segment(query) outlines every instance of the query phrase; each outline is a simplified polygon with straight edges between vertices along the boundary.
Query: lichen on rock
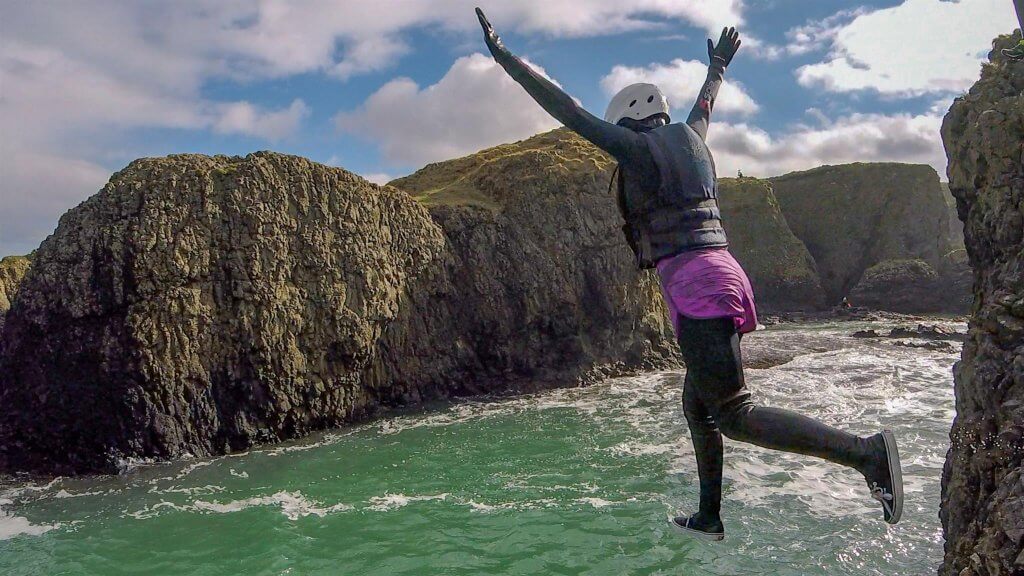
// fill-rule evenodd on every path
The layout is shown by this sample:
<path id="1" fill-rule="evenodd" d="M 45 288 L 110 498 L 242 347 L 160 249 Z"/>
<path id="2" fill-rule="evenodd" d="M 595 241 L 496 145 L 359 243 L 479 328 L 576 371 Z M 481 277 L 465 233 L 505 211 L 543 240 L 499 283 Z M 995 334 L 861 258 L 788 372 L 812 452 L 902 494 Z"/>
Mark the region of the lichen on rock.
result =
<path id="1" fill-rule="evenodd" d="M 954 371 L 957 412 L 950 435 L 951 443 L 942 477 L 941 517 L 946 540 L 944 561 L 939 573 L 944 576 L 999 576 L 1024 573 L 1024 353 L 1024 62 L 1008 62 L 999 52 L 1021 40 L 1019 33 L 997 39 L 979 80 L 964 97 L 957 98 L 943 121 L 942 134 L 947 154 L 950 185 L 964 227 L 966 248 L 974 276 L 974 299 L 967 341 Z"/>

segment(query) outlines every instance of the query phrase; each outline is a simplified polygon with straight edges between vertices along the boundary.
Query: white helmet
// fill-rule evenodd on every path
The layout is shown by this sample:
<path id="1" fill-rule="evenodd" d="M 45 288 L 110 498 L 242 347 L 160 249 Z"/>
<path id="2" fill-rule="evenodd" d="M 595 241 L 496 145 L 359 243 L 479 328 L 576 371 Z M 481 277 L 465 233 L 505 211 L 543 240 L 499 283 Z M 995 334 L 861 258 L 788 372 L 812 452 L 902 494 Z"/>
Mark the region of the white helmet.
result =
<path id="1" fill-rule="evenodd" d="M 605 120 L 610 123 L 615 124 L 623 118 L 627 117 L 637 120 L 642 120 L 656 114 L 664 114 L 668 123 L 669 117 L 669 107 L 665 96 L 656 85 L 647 83 L 635 83 L 622 89 L 613 97 L 608 106 L 605 116 Z"/>

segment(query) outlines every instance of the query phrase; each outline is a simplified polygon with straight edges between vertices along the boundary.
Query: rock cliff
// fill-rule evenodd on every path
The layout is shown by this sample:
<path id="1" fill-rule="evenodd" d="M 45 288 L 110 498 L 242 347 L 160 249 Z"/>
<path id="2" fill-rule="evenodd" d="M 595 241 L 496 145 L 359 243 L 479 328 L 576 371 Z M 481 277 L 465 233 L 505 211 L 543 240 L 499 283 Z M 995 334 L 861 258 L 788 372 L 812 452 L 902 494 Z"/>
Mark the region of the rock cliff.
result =
<path id="1" fill-rule="evenodd" d="M 291 437 L 357 417 L 375 404 L 362 379 L 384 327 L 398 315 L 401 293 L 409 281 L 440 257 L 445 239 L 424 209 L 397 190 L 379 187 L 345 171 L 278 154 L 258 153 L 243 157 L 181 155 L 136 161 L 114 175 L 102 190 L 62 217 L 55 233 L 41 244 L 7 318 L 0 346 L 0 469 L 67 473 L 115 470 L 119 459 L 215 454 Z"/>
<path id="2" fill-rule="evenodd" d="M 635 270 L 632 254 L 621 236 L 619 215 L 607 192 L 613 161 L 582 139 L 565 130 L 556 130 L 516 143 L 491 148 L 466 157 L 429 165 L 409 176 L 389 183 L 423 202 L 447 237 L 443 264 L 432 268 L 410 291 L 406 308 L 431 312 L 405 315 L 392 325 L 383 340 L 379 371 L 390 371 L 412 399 L 437 395 L 437 389 L 469 394 L 506 387 L 521 391 L 571 383 L 591 377 L 678 364 L 675 347 L 655 274 Z"/>
<path id="3" fill-rule="evenodd" d="M 786 220 L 793 232 L 806 246 L 815 261 L 828 304 L 834 305 L 847 295 L 860 295 L 854 304 L 901 312 L 927 312 L 948 309 L 950 302 L 963 302 L 965 298 L 952 298 L 948 289 L 936 293 L 936 285 L 944 286 L 952 283 L 944 274 L 956 265 L 950 259 L 953 248 L 949 240 L 949 215 L 937 174 L 930 166 L 887 163 L 856 164 L 825 166 L 770 179 Z M 905 294 L 892 299 L 894 289 Z M 858 290 L 862 278 L 867 282 Z"/>
<path id="4" fill-rule="evenodd" d="M 1020 35 L 998 38 L 979 79 L 966 96 L 957 98 L 943 121 L 942 134 L 947 153 L 950 185 L 964 228 L 967 253 L 974 272 L 974 300 L 967 341 L 955 370 L 956 413 L 942 483 L 941 517 L 946 540 L 946 555 L 939 573 L 944 576 L 998 576 L 1024 573 L 1024 344 L 1024 63 L 1007 62 L 998 51 L 1019 41 Z"/>
<path id="5" fill-rule="evenodd" d="M 813 259 L 805 246 L 791 231 L 775 197 L 770 182 L 762 179 L 743 177 L 739 178 L 722 178 L 719 182 L 720 205 L 732 252 L 748 274 L 753 286 L 759 309 L 766 312 L 775 311 L 816 310 L 824 307 L 825 297 Z"/>
<path id="6" fill-rule="evenodd" d="M 591 377 L 678 365 L 671 334 L 654 275 L 634 270 L 630 252 L 618 236 L 618 217 L 605 192 L 610 162 L 579 139 L 548 135 L 427 168 L 396 183 L 419 196 L 420 203 L 396 188 L 375 186 L 348 172 L 286 155 L 259 152 L 243 158 L 184 155 L 136 161 L 114 176 L 102 191 L 62 217 L 56 232 L 41 245 L 7 320 L 0 346 L 0 469 L 64 473 L 111 471 L 125 458 L 164 458 L 225 453 L 359 419 L 376 409 L 454 395 L 571 385 Z"/>

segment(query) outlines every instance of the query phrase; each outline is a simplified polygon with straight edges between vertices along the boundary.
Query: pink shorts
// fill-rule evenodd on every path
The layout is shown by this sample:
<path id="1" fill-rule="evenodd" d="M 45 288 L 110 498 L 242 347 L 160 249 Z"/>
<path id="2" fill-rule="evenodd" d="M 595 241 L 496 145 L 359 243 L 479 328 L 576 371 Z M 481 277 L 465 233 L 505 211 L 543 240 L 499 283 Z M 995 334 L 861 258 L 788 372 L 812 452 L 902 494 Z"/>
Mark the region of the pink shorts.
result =
<path id="1" fill-rule="evenodd" d="M 733 319 L 738 332 L 744 333 L 756 330 L 757 320 L 753 292 L 748 278 L 739 264 L 725 246 L 688 251 L 658 261 L 656 267 L 660 278 L 663 294 L 677 335 L 679 315 L 697 319 L 729 317 Z"/>

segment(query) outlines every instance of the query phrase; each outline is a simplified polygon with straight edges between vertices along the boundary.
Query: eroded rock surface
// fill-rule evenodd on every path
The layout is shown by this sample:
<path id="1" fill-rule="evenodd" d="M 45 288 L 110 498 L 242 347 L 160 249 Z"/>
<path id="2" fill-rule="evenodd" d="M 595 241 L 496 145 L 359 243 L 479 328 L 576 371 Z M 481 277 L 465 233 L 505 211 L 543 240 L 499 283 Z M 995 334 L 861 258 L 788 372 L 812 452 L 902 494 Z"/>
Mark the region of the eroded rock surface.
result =
<path id="1" fill-rule="evenodd" d="M 420 200 L 444 231 L 447 245 L 442 265 L 433 267 L 410 291 L 406 309 L 422 312 L 405 315 L 391 326 L 383 342 L 380 364 L 393 372 L 413 399 L 435 395 L 437 389 L 469 394 L 501 388 L 523 391 L 551 385 L 564 385 L 595 376 L 678 365 L 677 353 L 656 277 L 651 271 L 638 272 L 619 228 L 621 224 L 614 200 L 608 194 L 608 184 L 614 165 L 610 158 L 582 139 L 563 129 L 482 151 L 469 156 L 430 165 L 391 184 Z"/>
<path id="2" fill-rule="evenodd" d="M 998 51 L 1019 42 L 1020 35 L 998 39 L 979 80 L 966 96 L 957 99 L 944 119 L 942 134 L 947 153 L 950 186 L 965 227 L 965 244 L 974 274 L 974 301 L 967 340 L 955 372 L 956 416 L 951 433 L 951 445 L 943 475 L 941 516 L 946 540 L 946 555 L 939 573 L 944 576 L 1006 576 L 1024 573 L 1024 338 L 1024 63 L 1007 62 Z"/>

